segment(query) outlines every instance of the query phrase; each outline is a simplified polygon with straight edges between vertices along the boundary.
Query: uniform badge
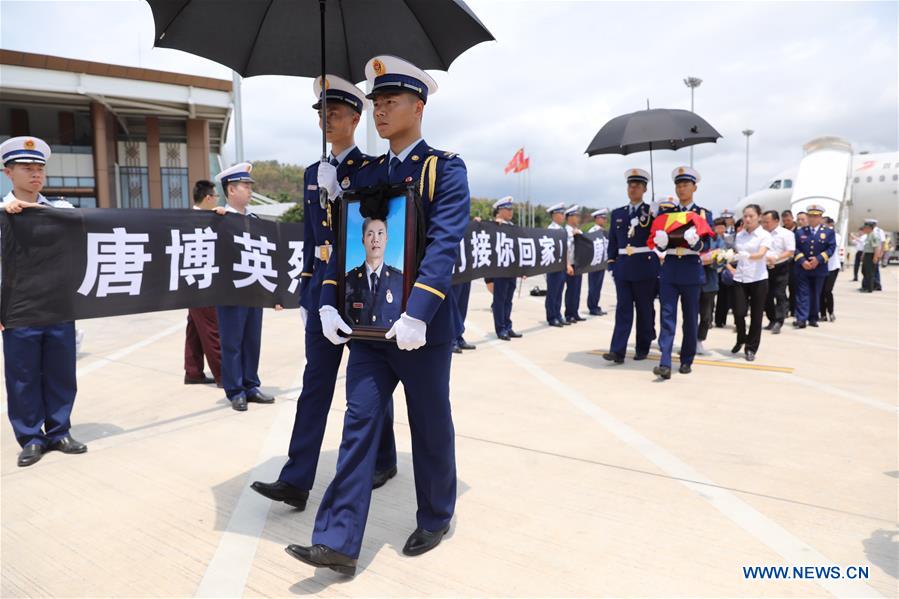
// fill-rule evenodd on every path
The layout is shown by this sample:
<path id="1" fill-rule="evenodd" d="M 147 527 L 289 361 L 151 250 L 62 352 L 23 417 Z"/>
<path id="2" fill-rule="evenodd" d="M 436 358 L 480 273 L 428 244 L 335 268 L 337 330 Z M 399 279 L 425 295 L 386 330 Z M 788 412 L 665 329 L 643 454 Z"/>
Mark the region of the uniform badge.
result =
<path id="1" fill-rule="evenodd" d="M 341 183 L 341 187 L 344 189 L 348 189 L 350 187 L 351 181 L 350 183 L 350 179 L 348 176 L 343 179 Z"/>
<path id="2" fill-rule="evenodd" d="M 412 161 L 416 162 L 420 160 L 420 157 L 417 155 L 412 155 L 411 158 Z"/>
<path id="3" fill-rule="evenodd" d="M 379 76 L 383 75 L 386 71 L 385 67 L 382 61 L 377 59 L 372 62 L 372 67 L 376 75 Z"/>
<path id="4" fill-rule="evenodd" d="M 409 184 L 410 182 L 411 184 L 413 180 L 411 176 L 405 178 L 404 183 Z"/>
<path id="5" fill-rule="evenodd" d="M 28 139 L 24 141 L 23 146 L 25 150 L 34 150 L 35 148 L 35 144 L 34 140 L 30 139 Z"/>
<path id="6" fill-rule="evenodd" d="M 823 233 L 821 233 L 820 236 L 821 239 L 824 240 L 826 239 L 826 235 Z"/>
<path id="7" fill-rule="evenodd" d="M 364 307 L 364 303 L 360 302 L 354 302 L 353 301 L 352 306 L 354 309 L 361 309 Z"/>
<path id="8" fill-rule="evenodd" d="M 393 296 L 392 291 L 388 289 L 386 292 L 385 298 L 387 303 L 389 303 L 389 304 L 393 302 Z"/>
<path id="9" fill-rule="evenodd" d="M 348 166 L 352 166 L 354 164 L 354 160 L 352 159 L 350 159 L 346 161 L 346 163 Z"/>
<path id="10" fill-rule="evenodd" d="M 632 256 L 633 254 L 633 247 L 629 245 L 626 248 L 626 252 L 628 256 Z"/>
<path id="11" fill-rule="evenodd" d="M 311 185 L 307 185 L 307 190 L 312 191 L 316 191 L 318 190 L 318 186 L 315 184 L 309 184 Z"/>

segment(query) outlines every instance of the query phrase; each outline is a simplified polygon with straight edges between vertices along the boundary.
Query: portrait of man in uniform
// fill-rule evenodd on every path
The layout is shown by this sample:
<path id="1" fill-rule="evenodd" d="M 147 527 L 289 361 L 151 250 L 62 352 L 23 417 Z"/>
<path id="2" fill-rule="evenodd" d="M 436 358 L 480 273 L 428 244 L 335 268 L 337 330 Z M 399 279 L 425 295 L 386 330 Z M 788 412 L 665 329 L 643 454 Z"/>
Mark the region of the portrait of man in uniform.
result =
<path id="1" fill-rule="evenodd" d="M 369 217 L 362 220 L 361 227 L 355 235 L 348 228 L 347 235 L 347 265 L 358 264 L 353 268 L 347 271 L 345 277 L 345 313 L 352 326 L 374 327 L 389 329 L 399 318 L 402 312 L 403 289 L 402 250 L 398 252 L 393 251 L 389 244 L 390 236 L 390 218 L 382 219 Z M 352 258 L 356 253 L 352 251 L 353 246 L 363 248 L 364 258 L 360 263 Z M 399 229 L 398 236 L 403 234 L 402 221 L 398 221 Z M 361 235 L 361 238 L 353 239 L 356 235 Z"/>

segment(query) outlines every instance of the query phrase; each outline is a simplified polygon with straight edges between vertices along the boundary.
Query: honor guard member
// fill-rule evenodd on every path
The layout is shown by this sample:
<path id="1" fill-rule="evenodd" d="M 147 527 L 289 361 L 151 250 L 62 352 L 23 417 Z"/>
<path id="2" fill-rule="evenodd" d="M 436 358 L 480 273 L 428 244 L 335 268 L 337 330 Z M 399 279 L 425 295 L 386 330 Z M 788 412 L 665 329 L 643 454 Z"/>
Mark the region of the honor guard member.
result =
<path id="1" fill-rule="evenodd" d="M 313 485 L 344 346 L 331 343 L 323 336 L 319 313 L 321 288 L 336 240 L 336 217 L 340 206 L 334 203 L 341 189 L 351 187 L 357 171 L 371 162 L 372 157 L 362 153 L 355 144 L 354 134 L 367 103 L 363 92 L 350 82 L 333 75 L 326 75 L 327 124 L 326 139 L 331 145 L 329 160 L 325 162 L 317 161 L 306 168 L 304 175 L 304 238 L 300 296 L 300 314 L 304 326 L 306 363 L 286 462 L 275 482 L 254 481 L 251 488 L 274 501 L 281 501 L 300 510 L 305 508 L 309 492 Z M 381 487 L 397 473 L 391 404 L 384 427 L 372 488 Z M 319 100 L 311 107 L 319 113 L 318 121 L 321 128 L 321 76 L 313 82 L 313 92 Z M 319 192 L 320 181 L 331 186 L 335 180 L 340 187 L 329 189 L 326 202 Z"/>
<path id="2" fill-rule="evenodd" d="M 550 326 L 559 327 L 569 324 L 562 319 L 562 306 L 563 294 L 566 277 L 566 270 L 560 270 L 546 274 L 547 292 L 545 299 L 546 320 Z M 564 230 L 565 211 L 566 209 L 564 203 L 558 203 L 546 209 L 552 220 L 547 228 L 551 230 Z"/>
<path id="3" fill-rule="evenodd" d="M 636 310 L 636 349 L 635 360 L 645 360 L 655 337 L 655 311 L 654 307 L 659 275 L 659 256 L 646 245 L 653 218 L 650 205 L 642 201 L 651 175 L 643 169 L 629 169 L 626 173 L 628 204 L 612 211 L 609 235 L 608 262 L 616 289 L 617 301 L 615 313 L 615 323 L 609 352 L 602 355 L 605 360 L 623 364 Z"/>
<path id="4" fill-rule="evenodd" d="M 371 84 L 375 123 L 380 136 L 390 141 L 390 152 L 360 170 L 354 184 L 360 188 L 386 184 L 412 183 L 420 192 L 425 226 L 425 251 L 414 280 L 404 313 L 386 335 L 397 343 L 354 340 L 347 367 L 347 409 L 335 477 L 324 495 L 316 518 L 311 547 L 292 545 L 286 551 L 306 564 L 329 568 L 345 574 L 354 574 L 368 515 L 377 446 L 392 391 L 402 382 L 408 409 L 417 504 L 417 527 L 402 549 L 405 555 L 418 555 L 435 548 L 447 532 L 454 513 L 456 490 L 454 434 L 449 397 L 451 346 L 461 330 L 451 286 L 452 273 L 470 213 L 470 198 L 465 163 L 455 154 L 434 149 L 421 138 L 421 121 L 426 101 L 438 88 L 431 77 L 410 63 L 392 56 L 377 56 L 366 64 L 366 75 Z M 324 335 L 336 343 L 342 342 L 338 331 L 350 334 L 352 329 L 340 318 L 336 308 L 336 267 L 329 263 L 329 275 L 323 284 L 321 315 Z"/>
<path id="5" fill-rule="evenodd" d="M 605 270 L 599 270 L 588 273 L 587 277 L 588 281 L 587 307 L 591 315 L 601 316 L 607 314 L 599 305 L 600 297 L 605 274 Z M 594 224 L 588 231 L 588 233 L 597 233 L 597 240 L 601 240 L 603 254 L 602 259 L 605 260 L 608 242 L 605 230 L 605 226 L 608 215 L 608 209 L 602 208 L 590 213 L 594 220 Z"/>
<path id="6" fill-rule="evenodd" d="M 657 231 L 653 240 L 658 249 L 665 252 L 665 258 L 661 267 L 660 286 L 661 313 L 659 343 L 662 355 L 659 365 L 652 371 L 665 380 L 671 377 L 672 354 L 677 321 L 677 305 L 679 299 L 683 318 L 679 373 L 684 374 L 690 373 L 696 350 L 698 335 L 699 304 L 702 286 L 706 280 L 700 253 L 708 249 L 707 242 L 703 242 L 693 226 L 684 232 L 684 241 L 688 247 L 668 248 L 669 238 L 664 230 Z M 672 177 L 679 202 L 676 206 L 660 209 L 660 213 L 693 211 L 703 217 L 713 229 L 712 213 L 696 205 L 692 199 L 701 176 L 691 167 L 684 166 L 674 169 Z"/>
<path id="7" fill-rule="evenodd" d="M 271 404 L 275 398 L 260 391 L 258 368 L 261 346 L 262 320 L 262 308 L 241 306 L 220 306 L 216 306 L 221 348 L 221 367 L 222 385 L 233 409 L 237 411 L 246 411 L 248 402 Z M 246 161 L 232 166 L 218 174 L 216 178 L 222 186 L 227 203 L 224 208 L 218 207 L 215 211 L 219 214 L 236 213 L 252 218 L 259 218 L 249 210 L 254 180 L 249 176 L 253 166 Z"/>
<path id="8" fill-rule="evenodd" d="M 363 222 L 363 243 L 366 248 L 366 258 L 362 264 L 350 270 L 346 275 L 345 292 L 346 300 L 345 311 L 352 325 L 390 328 L 400 318 L 403 287 L 403 272 L 383 262 L 383 252 L 387 244 L 387 221 L 367 217 Z"/>
<path id="9" fill-rule="evenodd" d="M 574 205 L 565 211 L 566 224 L 565 226 L 568 237 L 567 260 L 564 301 L 565 301 L 565 322 L 572 324 L 578 322 L 586 320 L 578 315 L 582 280 L 582 274 L 574 274 L 574 262 L 575 258 L 574 237 L 582 233 L 579 227 L 580 223 L 580 206 Z"/>
<path id="10" fill-rule="evenodd" d="M 512 338 L 519 338 L 523 336 L 519 333 L 515 332 L 512 328 L 511 314 L 517 279 L 516 277 L 493 277 L 493 298 L 491 306 L 496 336 L 501 340 L 508 341 Z M 501 227 L 512 225 L 514 200 L 512 196 L 506 196 L 493 203 L 493 213 L 495 222 Z"/>
<path id="11" fill-rule="evenodd" d="M 17 460 L 18 466 L 25 467 L 38 462 L 46 451 L 53 450 L 74 454 L 87 452 L 87 446 L 73 439 L 70 433 L 70 418 L 77 391 L 76 374 L 76 335 L 74 322 L 70 321 L 45 326 L 5 328 L 0 324 L 2 332 L 8 415 L 17 441 L 23 449 Z M 25 136 L 12 138 L 0 144 L 0 150 L 5 174 L 10 180 L 14 189 L 3 198 L 1 206 L 10 214 L 19 214 L 24 209 L 43 207 L 72 208 L 70 203 L 63 201 L 50 202 L 40 193 L 45 183 L 45 165 L 51 154 L 49 146 L 40 138 Z"/>
<path id="12" fill-rule="evenodd" d="M 795 232 L 795 243 L 794 268 L 796 280 L 796 319 L 792 325 L 797 328 L 818 327 L 820 297 L 828 271 L 828 262 L 837 250 L 834 230 L 822 225 L 823 207 L 817 204 L 810 204 L 806 209 L 808 225 L 799 227 Z"/>

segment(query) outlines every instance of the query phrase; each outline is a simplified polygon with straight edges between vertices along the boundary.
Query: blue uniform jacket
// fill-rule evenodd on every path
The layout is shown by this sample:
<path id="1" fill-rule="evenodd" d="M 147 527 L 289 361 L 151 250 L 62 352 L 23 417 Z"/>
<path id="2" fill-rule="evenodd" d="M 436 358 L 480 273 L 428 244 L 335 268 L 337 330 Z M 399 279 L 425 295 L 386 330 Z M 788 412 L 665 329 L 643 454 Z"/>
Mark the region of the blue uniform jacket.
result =
<path id="1" fill-rule="evenodd" d="M 427 323 L 427 344 L 447 343 L 458 337 L 462 329 L 451 288 L 452 272 L 458 255 L 459 245 L 470 219 L 470 195 L 465 164 L 456 154 L 437 150 L 422 141 L 412 151 L 389 178 L 387 154 L 375 159 L 366 167 L 359 170 L 353 182 L 353 188 L 363 188 L 386 183 L 397 184 L 409 180 L 421 190 L 426 232 L 425 253 L 415 278 L 405 311 L 410 316 Z M 336 261 L 331 261 L 321 292 L 321 305 L 337 305 L 337 276 Z"/>
<path id="2" fill-rule="evenodd" d="M 629 215 L 629 205 L 613 210 L 611 216 L 611 223 L 609 231 L 608 262 L 617 280 L 622 281 L 637 281 L 657 278 L 659 273 L 659 258 L 654 252 L 636 253 L 628 254 L 628 245 L 632 248 L 641 248 L 646 247 L 651 224 L 653 219 L 649 204 L 642 203 L 638 208 L 636 223 L 632 224 Z"/>
<path id="3" fill-rule="evenodd" d="M 403 272 L 389 265 L 383 265 L 380 275 L 377 294 L 373 297 L 370 287 L 365 264 L 361 264 L 349 271 L 346 276 L 346 314 L 350 321 L 351 326 L 372 326 L 390 328 L 400 316 L 402 311 L 401 307 L 403 287 Z"/>
<path id="4" fill-rule="evenodd" d="M 333 227 L 339 212 L 339 206 L 333 203 L 324 209 L 320 206 L 317 179 L 318 161 L 306 168 L 304 175 L 304 231 L 302 283 L 300 293 L 300 305 L 308 311 L 307 329 L 313 331 L 321 331 L 321 324 L 318 313 L 321 288 L 327 270 L 324 262 L 315 258 L 316 246 L 334 246 L 336 242 L 336 233 Z M 358 148 L 354 148 L 337 168 L 338 180 L 342 183 L 349 179 L 348 186 L 352 186 L 356 172 L 371 161 L 372 157 L 362 153 Z"/>
<path id="5" fill-rule="evenodd" d="M 834 255 L 837 250 L 834 230 L 821 224 L 815 232 L 810 226 L 796 228 L 795 233 L 796 251 L 794 256 L 795 268 L 805 276 L 816 277 L 825 277 L 828 273 L 828 260 Z M 801 264 L 814 257 L 818 259 L 818 266 L 812 270 L 801 269 Z"/>

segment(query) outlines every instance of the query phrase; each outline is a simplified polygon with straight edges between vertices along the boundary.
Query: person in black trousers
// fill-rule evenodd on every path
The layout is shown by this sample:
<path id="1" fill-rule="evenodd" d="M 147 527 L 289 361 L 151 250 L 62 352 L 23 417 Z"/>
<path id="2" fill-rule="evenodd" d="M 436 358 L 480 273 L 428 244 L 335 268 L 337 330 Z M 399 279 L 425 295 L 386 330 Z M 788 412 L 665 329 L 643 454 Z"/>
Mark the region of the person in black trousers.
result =
<path id="1" fill-rule="evenodd" d="M 735 266 L 727 265 L 728 270 L 734 275 L 733 298 L 733 310 L 737 333 L 737 341 L 731 353 L 738 353 L 745 345 L 745 357 L 747 361 L 753 361 L 760 345 L 763 313 L 768 290 L 767 255 L 772 245 L 771 235 L 760 225 L 761 209 L 758 205 L 751 204 L 744 208 L 743 217 L 744 229 L 736 236 L 735 247 L 737 261 Z M 750 315 L 750 325 L 747 332 L 746 321 L 747 311 Z"/>
<path id="2" fill-rule="evenodd" d="M 775 334 L 780 334 L 788 311 L 787 287 L 789 282 L 789 274 L 792 269 L 795 250 L 795 236 L 793 232 L 781 226 L 779 216 L 776 210 L 771 210 L 764 213 L 762 219 L 762 225 L 772 238 L 771 251 L 767 257 L 767 262 L 769 286 L 765 309 L 769 324 L 764 328 Z"/>

